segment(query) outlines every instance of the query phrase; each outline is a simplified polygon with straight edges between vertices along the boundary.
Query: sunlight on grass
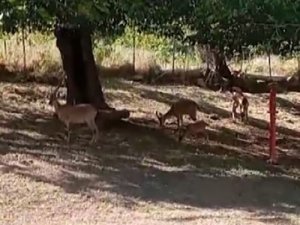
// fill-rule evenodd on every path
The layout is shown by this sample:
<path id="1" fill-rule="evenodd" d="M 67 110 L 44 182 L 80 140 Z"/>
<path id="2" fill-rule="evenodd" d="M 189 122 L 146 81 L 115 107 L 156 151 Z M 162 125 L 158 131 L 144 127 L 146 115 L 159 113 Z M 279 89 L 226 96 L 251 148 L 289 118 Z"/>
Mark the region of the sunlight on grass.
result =
<path id="1" fill-rule="evenodd" d="M 53 36 L 44 36 L 38 33 L 33 33 L 28 35 L 28 39 L 26 41 L 26 64 L 27 72 L 34 76 L 39 78 L 52 76 L 63 73 L 61 65 L 61 60 L 59 52 L 56 46 L 55 40 Z M 112 68 L 111 70 L 103 70 L 102 73 L 116 76 L 116 73 L 121 74 L 128 70 L 124 68 L 119 70 L 114 69 L 122 66 L 132 64 L 132 59 L 133 49 L 123 46 L 117 42 L 111 46 L 107 46 L 95 45 L 94 48 L 96 62 L 103 67 Z M 10 71 L 23 71 L 23 51 L 19 35 L 21 34 L 10 35 L 6 42 L 7 48 L 7 52 L 4 51 L 4 48 L 0 48 L 0 64 L 4 64 Z M 172 61 L 171 55 L 167 60 L 161 60 L 155 51 L 150 49 L 145 49 L 140 46 L 136 48 L 136 60 L 135 67 L 137 71 L 146 72 L 158 65 L 164 69 L 171 69 Z M 242 62 L 229 62 L 231 68 L 238 70 L 243 64 L 243 70 L 250 74 L 269 75 L 268 60 L 266 55 L 262 56 L 255 56 L 251 59 Z M 271 59 L 272 65 L 272 71 L 274 76 L 279 75 L 292 75 L 299 69 L 298 66 L 297 58 L 281 58 L 278 56 L 272 55 Z M 178 58 L 175 62 L 175 69 L 191 70 L 200 66 L 206 66 L 202 63 L 201 65 L 199 55 L 196 58 L 188 62 L 185 61 L 184 58 Z M 109 54 L 104 52 L 109 48 Z M 194 58 L 194 56 L 189 57 Z"/>

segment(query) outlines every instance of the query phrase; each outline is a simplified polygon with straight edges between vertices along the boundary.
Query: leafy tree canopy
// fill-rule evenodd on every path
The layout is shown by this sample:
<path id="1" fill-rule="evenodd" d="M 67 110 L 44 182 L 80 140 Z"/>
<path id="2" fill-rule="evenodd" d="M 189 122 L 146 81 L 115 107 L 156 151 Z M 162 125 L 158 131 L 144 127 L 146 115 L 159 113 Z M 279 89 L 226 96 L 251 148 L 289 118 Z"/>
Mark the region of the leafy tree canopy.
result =
<path id="1" fill-rule="evenodd" d="M 139 23 L 142 29 L 174 37 L 180 40 L 183 39 L 190 43 L 194 43 L 209 44 L 231 52 L 235 50 L 240 51 L 244 48 L 251 46 L 262 46 L 266 49 L 270 47 L 273 52 L 277 54 L 281 53 L 284 54 L 299 50 L 300 42 L 300 0 L 184 0 L 176 0 L 170 1 L 155 0 L 149 1 L 143 23 Z"/>
<path id="2" fill-rule="evenodd" d="M 226 47 L 230 50 L 238 50 L 242 47 L 262 45 L 267 47 L 272 46 L 273 53 L 284 53 L 297 50 L 300 45 L 300 0 L 201 0 L 196 0 L 194 9 L 189 21 L 190 28 L 197 33 L 190 40 L 216 45 L 222 48 Z"/>
<path id="3" fill-rule="evenodd" d="M 2 0 L 0 4 L 0 20 L 2 24 L 2 29 L 7 32 L 12 33 L 16 32 L 19 28 L 23 26 L 27 27 L 31 30 L 47 31 L 53 28 L 55 24 L 60 24 L 76 26 L 80 26 L 93 29 L 104 35 L 114 34 L 120 32 L 122 32 L 125 27 L 125 15 L 121 2 L 117 0 Z"/>
<path id="4" fill-rule="evenodd" d="M 48 30 L 58 23 L 83 26 L 91 28 L 103 36 L 109 36 L 121 34 L 127 25 L 133 25 L 143 32 L 149 32 L 175 38 L 181 41 L 185 40 L 191 43 L 208 43 L 231 52 L 235 50 L 240 50 L 244 47 L 261 45 L 265 47 L 272 46 L 273 53 L 283 53 L 299 51 L 300 41 L 300 0 L 175 0 L 61 0 L 0 0 L 0 22 L 4 31 L 15 32 L 20 26 L 25 26 L 33 30 Z"/>

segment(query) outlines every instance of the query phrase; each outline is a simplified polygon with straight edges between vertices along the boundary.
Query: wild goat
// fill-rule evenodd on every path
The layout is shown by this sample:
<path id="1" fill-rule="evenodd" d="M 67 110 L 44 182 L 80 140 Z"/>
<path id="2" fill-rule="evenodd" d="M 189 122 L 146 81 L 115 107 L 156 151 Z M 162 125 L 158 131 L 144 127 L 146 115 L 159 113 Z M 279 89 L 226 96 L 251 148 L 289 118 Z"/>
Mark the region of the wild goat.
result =
<path id="1" fill-rule="evenodd" d="M 237 115 L 237 110 L 238 106 L 240 108 L 240 112 L 241 120 L 244 122 L 248 121 L 248 112 L 249 102 L 247 98 L 243 93 L 241 89 L 237 87 L 233 87 L 232 90 L 232 108 L 231 115 L 232 113 L 232 118 L 234 121 Z"/>
<path id="2" fill-rule="evenodd" d="M 183 121 L 183 115 L 189 115 L 190 118 L 194 121 L 198 120 L 197 119 L 197 110 L 201 110 L 200 109 L 197 103 L 192 100 L 186 99 L 182 99 L 172 104 L 169 110 L 164 114 L 162 114 L 156 111 L 156 115 L 159 121 L 160 126 L 163 127 L 166 120 L 171 117 L 174 116 L 177 118 L 177 130 L 182 125 Z"/>
<path id="3" fill-rule="evenodd" d="M 187 126 L 183 127 L 180 128 L 178 137 L 178 141 L 181 142 L 185 135 L 186 136 L 187 134 L 199 136 L 200 134 L 204 134 L 206 139 L 207 140 L 208 140 L 208 136 L 206 132 L 205 131 L 206 127 L 210 124 L 206 123 L 204 120 L 200 120 L 194 123 L 188 124 Z"/>
<path id="4" fill-rule="evenodd" d="M 90 104 L 83 104 L 71 105 L 69 104 L 61 105 L 57 99 L 57 92 L 62 83 L 63 82 L 61 82 L 50 96 L 49 104 L 53 106 L 54 106 L 54 108 L 58 118 L 63 122 L 66 127 L 68 135 L 67 138 L 69 144 L 70 140 L 70 125 L 73 124 L 82 124 L 86 123 L 93 133 L 93 136 L 90 142 L 91 143 L 96 142 L 98 138 L 99 132 L 95 119 L 98 112 L 96 108 Z"/>

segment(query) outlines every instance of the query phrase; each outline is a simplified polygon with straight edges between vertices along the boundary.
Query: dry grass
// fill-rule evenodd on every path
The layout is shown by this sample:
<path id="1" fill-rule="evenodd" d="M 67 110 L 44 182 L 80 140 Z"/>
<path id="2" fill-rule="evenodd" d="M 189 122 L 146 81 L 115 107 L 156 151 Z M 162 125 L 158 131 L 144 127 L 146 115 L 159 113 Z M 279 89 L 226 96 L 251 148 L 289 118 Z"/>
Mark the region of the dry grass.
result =
<path id="1" fill-rule="evenodd" d="M 29 34 L 26 43 L 26 58 L 27 72 L 37 76 L 50 76 L 62 72 L 60 65 L 60 57 L 59 52 L 55 45 L 55 41 L 53 37 L 49 37 L 38 34 Z M 1 40 L 0 57 L 0 65 L 5 64 L 10 71 L 21 71 L 23 68 L 23 52 L 20 34 L 12 36 L 6 41 L 7 45 L 7 50 L 6 55 L 3 45 L 3 40 Z M 96 62 L 107 68 L 109 67 L 114 68 L 131 63 L 132 63 L 132 49 L 117 45 L 111 47 L 110 53 L 104 58 L 97 56 L 97 49 L 94 49 L 96 59 L 101 58 Z M 136 49 L 136 70 L 147 71 L 152 65 L 158 65 L 163 69 L 170 69 L 172 66 L 172 61 L 171 57 L 166 63 L 161 61 L 156 57 L 155 52 L 143 49 Z M 273 75 L 290 75 L 295 73 L 295 71 L 299 70 L 297 60 L 296 58 L 290 59 L 283 59 L 273 55 L 271 60 Z M 269 75 L 268 61 L 266 56 L 257 56 L 252 59 L 243 62 L 243 70 L 246 70 L 248 73 L 253 74 Z M 187 62 L 181 59 L 176 61 L 175 65 L 175 69 L 182 70 L 189 70 L 199 68 L 200 64 L 198 61 L 192 62 Z M 240 69 L 240 63 L 231 62 L 232 69 Z M 114 69 L 107 74 L 114 74 Z"/>
<path id="2" fill-rule="evenodd" d="M 297 58 L 285 59 L 275 55 L 272 55 L 271 58 L 272 75 L 275 76 L 291 75 L 296 73 L 300 68 L 298 68 L 298 63 Z M 265 75 L 269 76 L 269 73 L 268 56 L 266 55 L 262 56 L 257 56 L 250 60 L 244 61 L 243 64 L 243 71 L 247 71 L 248 73 L 253 74 Z M 241 65 L 241 63 L 235 63 L 237 64 L 233 64 L 233 68 L 238 69 L 240 69 Z"/>
<path id="3" fill-rule="evenodd" d="M 128 63 L 132 63 L 133 53 L 133 49 L 131 48 L 126 48 L 121 46 L 117 46 L 113 49 L 113 53 L 108 57 L 104 58 L 104 59 L 101 64 L 102 65 L 106 67 L 120 66 Z M 143 49 L 136 49 L 136 53 L 135 51 L 136 57 L 136 63 L 135 65 L 137 69 L 139 69 L 143 70 L 148 69 L 150 65 L 156 64 L 155 55 L 154 53 Z"/>
<path id="4" fill-rule="evenodd" d="M 1 83 L 0 90 L 2 94 L 0 101 L 0 224 L 43 224 L 47 225 L 76 224 L 237 224 L 299 224 L 300 216 L 300 185 L 299 181 L 300 171 L 300 140 L 299 117 L 293 114 L 292 108 L 298 104 L 299 94 L 279 95 L 278 101 L 279 107 L 278 121 L 279 129 L 278 147 L 280 151 L 281 165 L 274 167 L 267 166 L 262 159 L 267 153 L 267 95 L 249 95 L 251 120 L 249 125 L 231 123 L 228 110 L 230 103 L 227 96 L 194 87 L 172 86 L 150 86 L 131 83 L 115 79 L 106 79 L 104 83 L 106 97 L 113 107 L 131 109 L 130 123 L 124 123 L 124 127 L 103 131 L 97 146 L 89 146 L 89 129 L 79 126 L 72 134 L 72 143 L 69 147 L 60 135 L 64 130 L 61 124 L 52 117 L 52 108 L 47 105 L 46 97 L 50 89 L 48 85 Z M 187 138 L 181 145 L 176 141 L 176 137 L 171 129 L 159 130 L 154 112 L 158 110 L 162 112 L 166 111 L 170 103 L 180 97 L 188 97 L 197 101 L 202 106 L 198 116 L 210 122 L 209 134 L 210 140 L 207 144 L 201 139 Z M 209 113 L 215 113 L 220 117 L 220 121 L 212 121 L 207 118 Z M 169 122 L 169 127 L 175 127 Z"/>
<path id="5" fill-rule="evenodd" d="M 50 73 L 57 73 L 60 69 L 60 56 L 59 51 L 56 46 L 53 38 L 49 37 L 45 40 L 45 36 L 37 34 L 31 34 L 25 42 L 26 66 L 27 71 L 35 74 L 36 75 L 42 75 Z M 24 60 L 23 47 L 21 39 L 20 34 L 12 36 L 6 41 L 7 48 L 5 53 L 4 47 L 3 40 L 1 40 L 0 63 L 1 64 L 5 64 L 8 69 L 12 71 L 19 71 L 23 70 L 24 66 Z"/>

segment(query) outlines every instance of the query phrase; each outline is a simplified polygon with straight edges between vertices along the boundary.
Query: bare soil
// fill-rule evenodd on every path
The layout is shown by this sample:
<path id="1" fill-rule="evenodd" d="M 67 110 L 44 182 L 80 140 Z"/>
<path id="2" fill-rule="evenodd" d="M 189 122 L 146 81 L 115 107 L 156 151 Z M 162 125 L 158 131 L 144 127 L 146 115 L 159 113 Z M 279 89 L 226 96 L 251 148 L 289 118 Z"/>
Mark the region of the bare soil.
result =
<path id="1" fill-rule="evenodd" d="M 103 82 L 105 95 L 110 105 L 120 109 L 128 108 L 131 112 L 131 118 L 119 127 L 103 131 L 97 145 L 88 145 L 92 133 L 84 126 L 73 126 L 72 142 L 69 146 L 64 138 L 64 127 L 59 121 L 53 118 L 53 109 L 47 103 L 50 86 L 31 83 L 23 84 L 1 83 L 0 88 L 1 96 L 0 103 L 0 224 L 28 225 L 39 224 L 49 225 L 78 224 L 218 224 L 231 224 L 300 224 L 300 121 L 297 109 L 300 97 L 299 93 L 278 94 L 278 146 L 280 161 L 278 166 L 270 166 L 263 161 L 268 154 L 268 94 L 248 95 L 250 99 L 250 123 L 246 125 L 239 122 L 233 123 L 230 118 L 230 100 L 228 95 L 205 90 L 195 87 L 173 86 L 148 86 L 115 79 L 108 79 Z M 193 99 L 198 102 L 201 107 L 198 117 L 210 123 L 208 142 L 201 138 L 187 137 L 180 145 L 174 132 L 174 123 L 170 119 L 168 129 L 160 130 L 155 115 L 155 111 L 166 112 L 171 102 L 183 97 Z M 210 114 L 215 114 L 220 120 L 209 120 Z M 185 118 L 185 123 L 189 122 L 189 118 Z"/>

